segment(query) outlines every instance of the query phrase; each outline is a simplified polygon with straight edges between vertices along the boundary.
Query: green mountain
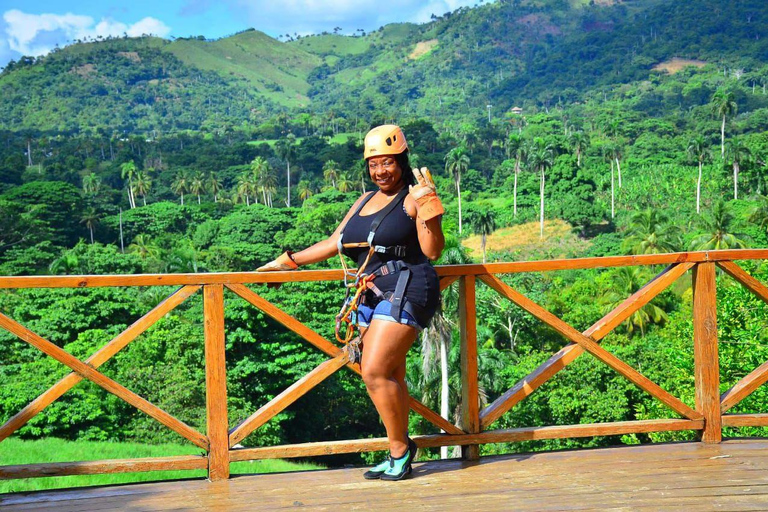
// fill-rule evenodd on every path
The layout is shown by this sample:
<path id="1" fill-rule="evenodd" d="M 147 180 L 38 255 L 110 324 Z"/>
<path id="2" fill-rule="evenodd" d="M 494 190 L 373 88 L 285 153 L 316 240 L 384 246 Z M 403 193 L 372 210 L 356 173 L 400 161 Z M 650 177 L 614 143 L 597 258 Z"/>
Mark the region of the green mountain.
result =
<path id="1" fill-rule="evenodd" d="M 768 7 L 758 0 L 676 2 L 668 0 L 639 0 L 608 2 L 506 0 L 435 16 L 427 25 L 391 24 L 363 36 L 324 34 L 281 42 L 253 29 L 220 40 L 178 39 L 172 42 L 155 38 L 119 39 L 74 44 L 40 58 L 11 63 L 0 76 L 0 129 L 58 132 L 105 130 L 115 132 L 225 129 L 244 123 L 254 124 L 281 111 L 336 112 L 347 118 L 393 118 L 410 115 L 452 120 L 484 112 L 488 103 L 505 110 L 515 105 L 548 105 L 583 101 L 589 93 L 648 79 L 656 67 L 677 57 L 755 73 L 761 84 L 767 75 L 768 41 L 761 36 L 768 28 Z"/>

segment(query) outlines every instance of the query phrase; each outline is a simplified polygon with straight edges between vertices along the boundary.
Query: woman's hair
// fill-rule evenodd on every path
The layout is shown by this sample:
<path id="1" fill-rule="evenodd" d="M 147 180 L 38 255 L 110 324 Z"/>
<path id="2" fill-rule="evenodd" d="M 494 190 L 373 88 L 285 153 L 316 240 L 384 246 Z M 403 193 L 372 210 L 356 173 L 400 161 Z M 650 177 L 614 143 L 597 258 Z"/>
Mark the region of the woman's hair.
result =
<path id="1" fill-rule="evenodd" d="M 396 155 L 392 155 L 395 160 L 400 168 L 402 173 L 402 179 L 406 186 L 411 185 L 415 185 L 416 183 L 409 160 L 408 149 L 404 152 Z M 368 161 L 366 161 L 366 169 L 368 169 Z"/>

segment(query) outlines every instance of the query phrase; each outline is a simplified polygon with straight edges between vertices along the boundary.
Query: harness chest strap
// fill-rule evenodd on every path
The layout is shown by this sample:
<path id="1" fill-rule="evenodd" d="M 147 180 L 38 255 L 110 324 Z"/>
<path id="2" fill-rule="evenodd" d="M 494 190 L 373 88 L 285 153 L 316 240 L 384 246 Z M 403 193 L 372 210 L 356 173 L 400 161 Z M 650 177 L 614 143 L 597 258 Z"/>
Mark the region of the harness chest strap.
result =
<path id="1" fill-rule="evenodd" d="M 408 246 L 404 245 L 384 246 L 374 244 L 375 233 L 379 226 L 386 216 L 394 210 L 394 209 L 408 193 L 408 190 L 404 188 L 399 192 L 395 198 L 379 211 L 371 224 L 366 242 L 343 244 L 343 237 L 346 224 L 341 229 L 337 243 L 337 248 L 340 255 L 342 254 L 344 248 L 352 248 L 369 247 L 372 253 L 392 254 L 397 257 L 405 257 L 408 252 Z M 373 196 L 376 192 L 371 192 L 363 199 L 354 213 L 353 217 L 359 214 L 362 209 Z"/>

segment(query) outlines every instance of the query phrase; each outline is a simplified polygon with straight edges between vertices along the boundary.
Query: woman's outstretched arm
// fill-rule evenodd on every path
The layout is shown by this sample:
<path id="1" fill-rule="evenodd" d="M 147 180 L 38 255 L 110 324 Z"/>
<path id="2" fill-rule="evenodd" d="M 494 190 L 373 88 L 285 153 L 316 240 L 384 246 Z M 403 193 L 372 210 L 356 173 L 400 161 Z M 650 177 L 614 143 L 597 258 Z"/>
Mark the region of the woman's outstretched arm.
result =
<path id="1" fill-rule="evenodd" d="M 338 253 L 337 245 L 341 230 L 353 215 L 361 201 L 365 197 L 365 193 L 355 202 L 337 228 L 328 238 L 317 243 L 303 250 L 293 253 L 292 258 L 297 265 L 301 266 L 319 262 L 330 258 Z"/>

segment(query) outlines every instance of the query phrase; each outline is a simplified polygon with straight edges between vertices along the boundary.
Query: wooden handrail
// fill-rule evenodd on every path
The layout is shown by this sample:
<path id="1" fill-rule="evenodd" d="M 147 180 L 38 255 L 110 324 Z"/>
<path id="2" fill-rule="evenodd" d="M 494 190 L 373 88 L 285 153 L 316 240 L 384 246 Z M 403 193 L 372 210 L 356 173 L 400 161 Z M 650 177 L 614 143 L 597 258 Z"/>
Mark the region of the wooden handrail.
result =
<path id="1" fill-rule="evenodd" d="M 322 281 L 331 281 L 343 279 L 343 270 L 304 270 L 284 272 L 246 272 L 179 274 L 94 275 L 66 276 L 0 276 L 0 289 L 35 288 L 77 288 L 100 287 L 167 286 L 219 284 L 227 285 Z M 634 266 L 668 265 L 689 262 L 694 263 L 768 259 L 768 249 L 741 249 L 627 256 L 618 256 L 518 262 L 438 266 L 436 271 L 440 277 L 453 276 L 542 272 L 564 270 Z"/>
<path id="2" fill-rule="evenodd" d="M 768 304 L 768 288 L 734 262 L 741 260 L 768 259 L 768 249 L 690 252 L 670 254 L 444 266 L 437 267 L 441 291 L 456 283 L 459 288 L 462 402 L 461 427 L 454 425 L 412 397 L 410 408 L 446 433 L 415 437 L 417 445 L 424 447 L 461 445 L 466 459 L 478 458 L 480 444 L 489 443 L 651 432 L 690 430 L 700 432 L 702 442 L 719 443 L 723 426 L 768 426 L 768 414 L 724 414 L 768 380 L 768 362 L 761 365 L 720 396 L 717 329 L 716 266 Z M 360 365 L 350 362 L 345 350 L 278 308 L 245 285 L 252 284 L 337 280 L 343 276 L 339 269 L 265 273 L 155 274 L 148 275 L 0 277 L 0 289 L 32 288 L 177 285 L 183 286 L 83 362 L 0 312 L 0 326 L 74 370 L 0 427 L 0 443 L 80 381 L 87 378 L 170 428 L 208 452 L 204 456 L 45 464 L 0 467 L 0 479 L 73 474 L 207 468 L 210 480 L 228 479 L 230 462 L 266 458 L 293 457 L 381 450 L 387 448 L 385 439 L 366 439 L 256 448 L 233 448 L 239 442 L 342 367 L 360 375 Z M 203 293 L 206 372 L 206 436 L 96 370 L 158 320 L 202 288 Z M 224 310 L 225 287 L 324 353 L 328 358 L 230 431 L 227 411 Z M 681 418 L 494 430 L 486 428 L 586 351 L 662 402 Z M 693 409 L 600 345 L 601 339 L 691 269 L 693 273 L 694 373 L 697 400 Z M 476 314 L 476 286 L 480 281 L 560 334 L 567 345 L 484 409 L 480 407 L 478 383 L 478 356 Z M 580 332 L 503 281 L 497 274 L 616 267 L 638 265 L 668 265 L 663 271 L 584 332 Z"/>

